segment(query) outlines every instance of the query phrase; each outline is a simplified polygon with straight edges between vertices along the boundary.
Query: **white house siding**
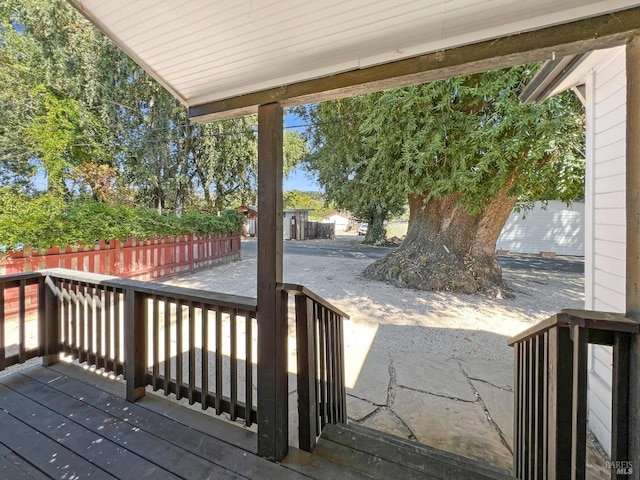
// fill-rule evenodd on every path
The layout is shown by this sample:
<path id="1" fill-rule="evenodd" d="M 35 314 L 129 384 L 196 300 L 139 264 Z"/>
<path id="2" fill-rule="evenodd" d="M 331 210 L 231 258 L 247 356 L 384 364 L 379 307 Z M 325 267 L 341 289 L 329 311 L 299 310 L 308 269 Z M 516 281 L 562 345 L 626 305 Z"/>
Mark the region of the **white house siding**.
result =
<path id="1" fill-rule="evenodd" d="M 620 47 L 598 64 L 586 78 L 587 104 L 587 167 L 585 216 L 586 220 L 585 259 L 585 308 L 604 311 L 625 312 L 625 270 L 626 234 L 625 182 L 626 142 L 626 80 L 624 47 Z M 589 423 L 591 429 L 606 450 L 610 453 L 611 435 L 610 431 L 611 407 L 611 374 L 612 352 L 610 347 L 594 346 L 590 348 L 588 367 L 589 371 Z"/>
<path id="2" fill-rule="evenodd" d="M 349 228 L 349 218 L 338 214 L 335 214 L 328 217 L 323 218 L 322 221 L 324 223 L 335 223 L 335 231 L 347 231 Z"/>
<path id="3" fill-rule="evenodd" d="M 584 202 L 575 202 L 570 206 L 558 201 L 549 201 L 546 209 L 538 202 L 532 210 L 525 212 L 513 212 L 508 219 L 496 243 L 496 248 L 507 250 L 513 253 L 539 254 L 541 252 L 554 252 L 558 255 L 584 256 Z"/>

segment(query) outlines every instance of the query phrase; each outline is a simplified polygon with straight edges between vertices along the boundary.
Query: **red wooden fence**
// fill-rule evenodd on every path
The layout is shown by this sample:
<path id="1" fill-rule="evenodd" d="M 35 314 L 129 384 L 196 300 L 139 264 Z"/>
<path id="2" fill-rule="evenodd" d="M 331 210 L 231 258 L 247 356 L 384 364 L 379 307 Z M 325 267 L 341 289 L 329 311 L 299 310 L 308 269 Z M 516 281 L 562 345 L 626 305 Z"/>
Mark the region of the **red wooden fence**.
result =
<path id="1" fill-rule="evenodd" d="M 76 247 L 52 248 L 42 252 L 26 247 L 21 251 L 0 259 L 0 275 L 40 270 L 50 268 L 62 268 L 117 276 L 141 280 L 149 280 L 165 277 L 209 267 L 215 264 L 240 258 L 241 248 L 240 233 L 205 236 L 187 235 L 176 237 L 169 237 L 138 241 L 134 239 L 103 241 L 92 247 Z M 7 289 L 5 296 L 5 311 L 7 315 L 17 312 L 19 289 Z M 27 305 L 37 303 L 37 286 L 30 286 L 25 289 L 25 298 Z"/>

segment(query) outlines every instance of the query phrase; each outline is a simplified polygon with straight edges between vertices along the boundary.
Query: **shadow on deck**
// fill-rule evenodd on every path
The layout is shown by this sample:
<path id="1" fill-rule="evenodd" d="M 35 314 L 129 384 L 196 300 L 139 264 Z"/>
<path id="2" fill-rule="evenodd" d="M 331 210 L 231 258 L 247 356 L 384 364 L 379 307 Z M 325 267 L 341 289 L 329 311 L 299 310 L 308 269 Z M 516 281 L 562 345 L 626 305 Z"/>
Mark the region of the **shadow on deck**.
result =
<path id="1" fill-rule="evenodd" d="M 325 430 L 313 454 L 293 448 L 282 463 L 274 463 L 257 456 L 257 434 L 151 393 L 134 404 L 124 400 L 125 384 L 73 365 L 57 364 L 50 367 L 32 367 L 0 379 L 0 477 L 13 479 L 76 478 L 107 478 L 136 479 L 152 478 L 225 479 L 245 478 L 254 479 L 326 479 L 395 478 L 418 479 L 463 478 L 513 478 L 493 467 L 388 436 L 361 427 L 333 426 Z"/>

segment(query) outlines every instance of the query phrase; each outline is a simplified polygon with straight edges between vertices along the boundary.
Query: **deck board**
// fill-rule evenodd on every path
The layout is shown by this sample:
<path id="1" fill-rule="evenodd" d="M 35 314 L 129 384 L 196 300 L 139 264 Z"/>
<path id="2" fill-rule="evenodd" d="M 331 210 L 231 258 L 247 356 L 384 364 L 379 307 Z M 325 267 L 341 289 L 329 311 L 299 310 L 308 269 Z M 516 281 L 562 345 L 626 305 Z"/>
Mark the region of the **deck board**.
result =
<path id="1" fill-rule="evenodd" d="M 17 480 L 33 480 L 33 477 L 29 476 L 29 474 L 20 469 L 20 468 L 5 457 L 0 457 L 0 478 L 6 479 Z"/>
<path id="2" fill-rule="evenodd" d="M 0 408 L 6 410 L 0 418 L 0 467 L 16 472 L 16 478 L 64 478 L 56 465 L 46 463 L 54 457 L 59 464 L 63 457 L 71 470 L 84 479 L 90 473 L 91 478 L 181 478 L 229 480 L 256 479 L 273 479 L 292 480 L 332 478 L 328 472 L 335 472 L 336 466 L 318 458 L 293 465 L 273 463 L 254 454 L 256 447 L 256 433 L 151 394 L 135 404 L 124 401 L 124 383 L 106 378 L 73 365 L 58 364 L 52 368 L 34 367 L 0 379 Z M 353 476 L 347 469 L 337 470 L 345 473 L 341 478 L 350 479 L 365 478 L 359 475 Z"/>
<path id="3" fill-rule="evenodd" d="M 263 479 L 274 478 L 286 480 L 293 480 L 301 478 L 300 474 L 255 456 L 250 462 L 246 453 L 225 442 L 209 436 L 194 435 L 194 429 L 148 410 L 137 404 L 132 404 L 121 398 L 112 396 L 72 378 L 56 376 L 44 368 L 29 373 L 33 379 L 43 382 L 48 382 L 52 388 L 61 392 L 67 392 L 74 397 L 90 404 L 97 409 L 134 427 L 158 436 L 166 436 L 167 442 L 185 449 L 188 454 L 208 461 L 251 479 Z"/>
<path id="4" fill-rule="evenodd" d="M 18 468 L 19 472 L 23 472 L 31 480 L 47 480 L 50 478 L 38 470 L 28 462 L 20 458 L 12 452 L 11 452 L 6 455 L 3 455 L 3 459 Z M 2 476 L 1 478 L 13 478 L 8 476 L 6 477 Z M 19 479 L 21 474 L 17 474 Z"/>
<path id="5" fill-rule="evenodd" d="M 114 477 L 130 476 L 131 478 L 152 479 L 162 477 L 173 480 L 180 477 L 166 473 L 163 468 L 137 455 L 121 442 L 112 441 L 112 430 L 120 428 L 131 429 L 128 425 L 114 425 L 108 418 L 96 416 L 90 408 L 79 408 L 73 403 L 68 401 L 65 395 L 53 395 L 30 382 L 24 377 L 14 377 L 4 385 L 0 385 L 0 406 L 9 411 L 16 418 L 35 430 L 71 450 L 78 453 L 81 457 L 99 467 Z M 89 421 L 99 424 L 95 432 L 84 426 Z M 48 404 L 55 405 L 55 411 L 43 406 Z M 153 443 L 149 443 L 149 448 L 158 448 Z"/>
<path id="6" fill-rule="evenodd" d="M 145 457 L 162 471 L 173 474 L 163 474 L 168 478 L 181 478 L 198 480 L 208 478 L 220 478 L 225 472 L 225 468 L 191 452 L 189 446 L 175 441 L 176 436 L 175 432 L 180 426 L 174 422 L 164 423 L 161 429 L 153 429 L 154 422 L 149 417 L 140 422 L 140 417 L 144 417 L 144 409 L 87 385 L 59 375 L 47 380 L 46 368 L 32 372 L 43 381 L 33 382 L 34 378 L 26 375 L 12 378 L 9 384 L 12 388 L 34 400 L 45 405 L 62 416 L 72 418 L 89 431 L 84 437 L 84 442 L 95 442 L 95 435 L 110 441 L 121 448 Z M 112 472 L 118 478 L 130 477 L 135 478 L 130 472 Z M 152 471 L 141 478 L 153 478 Z M 164 439 L 154 433 L 172 437 Z"/>
<path id="7" fill-rule="evenodd" d="M 112 479 L 113 477 L 103 470 L 87 461 L 77 454 L 13 417 L 10 413 L 3 410 L 0 414 L 0 440 L 4 446 L 10 449 L 19 457 L 29 462 L 32 466 L 51 478 L 67 478 L 71 477 L 85 478 L 90 477 L 96 479 Z"/>

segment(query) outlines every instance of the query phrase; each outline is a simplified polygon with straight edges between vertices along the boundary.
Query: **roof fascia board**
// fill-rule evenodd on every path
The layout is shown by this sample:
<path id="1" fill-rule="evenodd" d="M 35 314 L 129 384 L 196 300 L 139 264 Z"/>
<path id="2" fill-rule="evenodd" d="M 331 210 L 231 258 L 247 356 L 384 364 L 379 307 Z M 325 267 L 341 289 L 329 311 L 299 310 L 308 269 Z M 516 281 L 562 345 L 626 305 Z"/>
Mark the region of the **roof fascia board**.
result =
<path id="1" fill-rule="evenodd" d="M 552 96 L 553 92 L 558 85 L 579 66 L 588 54 L 572 55 L 548 61 L 541 68 L 522 92 L 519 97 L 520 101 L 525 104 L 539 103 Z"/>

